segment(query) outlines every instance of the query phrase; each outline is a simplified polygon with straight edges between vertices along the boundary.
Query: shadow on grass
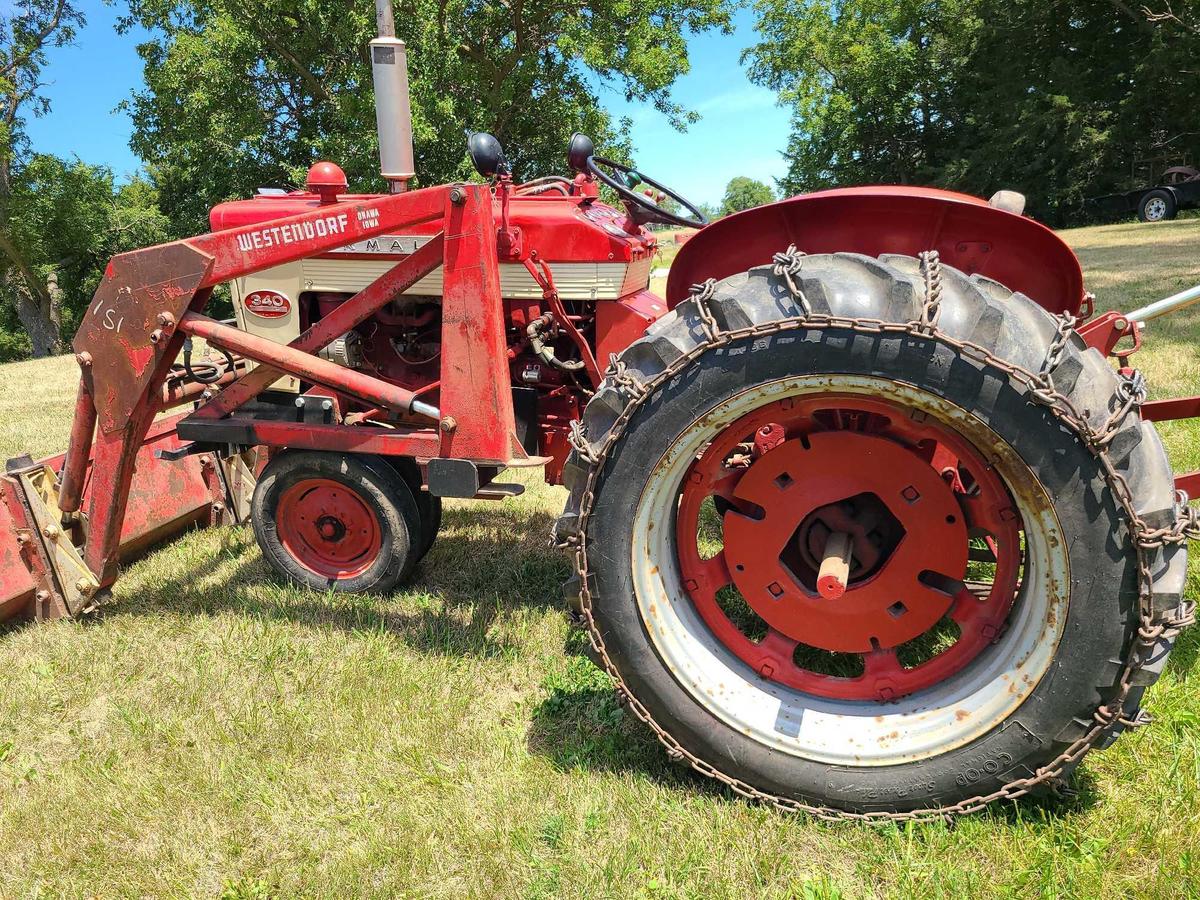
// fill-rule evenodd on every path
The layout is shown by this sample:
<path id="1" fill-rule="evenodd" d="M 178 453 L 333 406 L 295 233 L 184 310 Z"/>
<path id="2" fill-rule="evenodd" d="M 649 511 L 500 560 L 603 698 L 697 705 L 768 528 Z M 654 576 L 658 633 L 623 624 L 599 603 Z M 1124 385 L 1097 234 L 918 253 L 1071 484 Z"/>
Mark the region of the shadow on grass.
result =
<path id="1" fill-rule="evenodd" d="M 698 790 L 714 800 L 737 804 L 750 802 L 713 779 L 702 776 L 691 767 L 672 764 L 651 730 L 626 711 L 617 699 L 612 680 L 594 664 L 587 649 L 586 637 L 576 632 L 568 640 L 563 652 L 574 656 L 566 677 L 552 686 L 549 696 L 535 708 L 527 737 L 529 752 L 542 756 L 564 771 L 580 769 L 644 776 L 664 786 L 694 793 Z M 1047 823 L 1057 826 L 1074 816 L 1086 813 L 1102 800 L 1094 776 L 1085 768 L 1075 770 L 1065 791 L 1047 790 L 1012 801 L 994 803 L 977 815 L 1005 828 L 1022 827 L 1031 823 Z M 922 827 L 954 827 L 958 820 L 936 820 Z"/>
<path id="2" fill-rule="evenodd" d="M 549 694 L 533 711 L 527 735 L 527 747 L 531 753 L 549 760 L 560 770 L 567 771 L 582 769 L 645 777 L 660 784 L 693 792 L 699 789 L 714 798 L 734 800 L 735 796 L 715 782 L 701 777 L 689 768 L 671 764 L 651 731 L 624 708 L 618 699 L 612 679 L 597 666 L 591 657 L 586 636 L 579 632 L 571 632 L 563 651 L 570 661 L 566 673 L 548 684 Z"/>
<path id="3" fill-rule="evenodd" d="M 569 562 L 545 543 L 553 518 L 544 512 L 522 516 L 518 525 L 509 509 L 488 506 L 482 509 L 447 509 L 441 535 L 408 584 L 390 596 L 322 593 L 285 584 L 263 561 L 249 527 L 221 530 L 219 547 L 188 552 L 188 541 L 205 539 L 193 533 L 135 565 L 119 584 L 117 599 L 102 607 L 102 617 L 174 614 L 210 615 L 227 612 L 324 628 L 391 633 L 419 651 L 450 655 L 498 656 L 511 651 L 511 646 L 488 635 L 499 614 L 508 608 L 562 608 L 561 586 L 568 574 Z"/>

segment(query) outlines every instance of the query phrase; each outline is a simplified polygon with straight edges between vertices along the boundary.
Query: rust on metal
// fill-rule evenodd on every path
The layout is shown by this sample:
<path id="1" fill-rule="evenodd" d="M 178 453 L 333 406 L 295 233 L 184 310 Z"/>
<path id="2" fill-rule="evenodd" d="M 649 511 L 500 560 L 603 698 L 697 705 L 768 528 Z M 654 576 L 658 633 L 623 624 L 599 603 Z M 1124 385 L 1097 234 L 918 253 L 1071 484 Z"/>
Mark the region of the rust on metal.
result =
<path id="1" fill-rule="evenodd" d="M 188 334 L 203 338 L 213 345 L 236 352 L 249 359 L 278 367 L 287 373 L 389 410 L 401 413 L 411 412 L 416 397 L 413 392 L 402 387 L 239 329 L 221 323 L 199 313 L 189 312 L 180 320 L 179 329 Z"/>
<path id="2" fill-rule="evenodd" d="M 442 263 L 443 239 L 440 232 L 415 252 L 398 263 L 353 297 L 338 306 L 333 312 L 321 319 L 288 346 L 292 350 L 308 354 L 314 354 L 367 319 L 379 309 L 413 286 L 422 278 Z M 263 363 L 240 378 L 237 383 L 225 389 L 196 413 L 200 418 L 218 418 L 228 414 L 266 388 L 283 374 L 282 370 Z"/>
<path id="3" fill-rule="evenodd" d="M 165 312 L 181 318 L 212 269 L 212 259 L 182 242 L 119 255 L 112 260 L 72 343 L 77 354 L 89 354 L 93 364 L 84 368 L 81 375 L 98 411 L 100 429 L 108 434 L 123 428 L 154 383 L 174 361 L 179 348 L 174 341 L 152 343 L 149 336 L 158 329 L 157 316 Z"/>
<path id="4" fill-rule="evenodd" d="M 90 456 L 97 415 L 91 394 L 81 379 L 78 389 L 75 409 L 66 456 L 61 475 L 62 483 L 58 500 L 61 511 L 69 515 L 78 512 L 81 503 L 85 476 Z"/>

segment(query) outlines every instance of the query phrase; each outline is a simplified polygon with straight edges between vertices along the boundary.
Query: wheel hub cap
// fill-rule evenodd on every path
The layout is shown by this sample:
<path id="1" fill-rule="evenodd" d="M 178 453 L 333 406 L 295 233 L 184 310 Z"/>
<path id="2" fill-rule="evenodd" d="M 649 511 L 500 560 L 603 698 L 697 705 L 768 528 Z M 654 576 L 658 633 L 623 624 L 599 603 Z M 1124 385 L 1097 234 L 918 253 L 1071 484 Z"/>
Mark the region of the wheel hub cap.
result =
<path id="1" fill-rule="evenodd" d="M 382 531 L 377 515 L 365 499 L 344 485 L 331 479 L 306 479 L 290 487 L 281 495 L 276 512 L 278 535 L 283 546 L 300 564 L 323 577 L 341 580 L 355 577 L 370 567 L 378 556 L 382 545 Z"/>
<path id="2" fill-rule="evenodd" d="M 967 439 L 917 410 L 864 396 L 825 394 L 771 403 L 731 424 L 712 440 L 693 463 L 681 489 L 676 534 L 681 580 L 695 607 L 716 638 L 760 675 L 809 694 L 838 699 L 889 701 L 945 681 L 968 665 L 999 636 L 1020 584 L 1021 522 L 1006 488 L 985 457 Z M 850 538 L 850 564 L 844 590 L 818 591 L 818 571 L 832 535 Z M 719 500 L 717 522 L 704 518 L 704 505 Z"/>
<path id="3" fill-rule="evenodd" d="M 738 482 L 734 497 L 762 511 L 761 517 L 732 510 L 725 516 L 725 554 L 734 583 L 746 601 L 767 624 L 789 638 L 832 652 L 863 653 L 896 647 L 930 630 L 947 612 L 954 597 L 923 582 L 924 577 L 939 576 L 942 583 L 962 579 L 966 572 L 968 539 L 962 513 L 947 482 L 917 456 L 885 438 L 850 432 L 827 432 L 787 441 L 757 460 Z M 828 534 L 844 530 L 853 536 L 853 558 L 869 564 L 854 571 L 842 597 L 828 601 L 815 590 L 814 552 Z M 853 516 L 859 507 L 876 507 L 860 522 Z M 929 549 L 937 547 L 935 572 Z"/>

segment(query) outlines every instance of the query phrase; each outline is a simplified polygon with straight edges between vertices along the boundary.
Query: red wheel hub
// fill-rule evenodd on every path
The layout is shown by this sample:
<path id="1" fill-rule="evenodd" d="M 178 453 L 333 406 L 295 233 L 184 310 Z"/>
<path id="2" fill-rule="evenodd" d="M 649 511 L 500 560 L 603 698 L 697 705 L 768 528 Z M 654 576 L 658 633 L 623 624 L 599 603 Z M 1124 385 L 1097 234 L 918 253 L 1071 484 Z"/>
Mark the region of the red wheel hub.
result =
<path id="1" fill-rule="evenodd" d="M 350 579 L 367 570 L 379 556 L 382 545 L 382 528 L 376 513 L 364 498 L 347 486 L 331 479 L 305 479 L 286 489 L 281 496 L 276 511 L 277 534 L 282 545 L 300 564 L 322 577 L 340 580 Z"/>
<path id="2" fill-rule="evenodd" d="M 919 412 L 861 395 L 823 395 L 771 403 L 729 426 L 706 449 L 685 478 L 678 514 L 677 543 L 684 586 L 706 623 L 721 642 L 763 676 L 806 692 L 831 698 L 887 700 L 929 687 L 959 672 L 997 637 L 1016 595 L 1021 557 L 1019 520 L 1005 487 L 980 453 L 958 433 Z M 703 559 L 697 540 L 704 500 L 720 497 L 722 549 Z M 899 652 L 912 642 L 928 639 L 949 617 L 959 632 L 952 644 L 910 666 Z M 817 583 L 826 546 L 833 536 L 852 547 L 848 578 Z M 808 667 L 813 651 L 859 657 L 862 675 L 839 677 Z M 736 624 L 719 597 L 732 585 L 759 622 L 758 635 Z M 983 583 L 969 580 L 969 561 L 982 561 Z"/>

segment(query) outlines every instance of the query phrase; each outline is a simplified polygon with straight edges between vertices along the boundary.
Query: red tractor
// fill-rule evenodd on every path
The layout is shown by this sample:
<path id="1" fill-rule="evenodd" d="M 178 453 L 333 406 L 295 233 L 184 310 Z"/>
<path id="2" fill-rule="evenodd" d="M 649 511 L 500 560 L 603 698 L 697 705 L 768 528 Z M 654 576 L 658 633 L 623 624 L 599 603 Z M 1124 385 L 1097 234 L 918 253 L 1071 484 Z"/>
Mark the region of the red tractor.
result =
<path id="1" fill-rule="evenodd" d="M 1199 297 L 1196 291 L 1135 314 L 1094 316 L 1076 257 L 1051 231 L 1019 214 L 964 195 L 914 188 L 865 188 L 804 195 L 708 224 L 694 206 L 654 180 L 597 155 L 585 136 L 570 141 L 567 174 L 515 184 L 495 138 L 472 134 L 468 147 L 483 182 L 406 190 L 412 171 L 403 44 L 388 34 L 372 43 L 387 194 L 351 195 L 336 165 L 314 165 L 305 191 L 270 192 L 213 209 L 213 233 L 114 257 L 73 344 L 82 374 L 68 452 L 50 461 L 10 460 L 0 503 L 0 617 L 56 618 L 94 610 L 127 557 L 191 526 L 251 522 L 265 558 L 284 579 L 321 590 L 387 592 L 406 579 L 437 537 L 442 497 L 500 500 L 522 489 L 496 480 L 505 468 L 537 466 L 570 493 L 553 538 L 572 556 L 571 606 L 621 695 L 676 759 L 746 795 L 823 816 L 944 816 L 1061 785 L 1084 754 L 1144 720 L 1139 705 L 1194 610 L 1184 596 L 1187 543 L 1198 531 L 1184 492 L 1199 476 L 1174 476 L 1152 422 L 1196 415 L 1200 398 L 1147 402 L 1143 378 L 1127 364 L 1145 318 Z M 657 221 L 701 228 L 679 253 L 663 299 L 647 291 Z M 236 324 L 203 314 L 214 287 L 231 285 Z M 658 208 L 662 195 L 680 203 L 683 216 Z M 603 203 L 601 184 L 621 200 Z"/>

